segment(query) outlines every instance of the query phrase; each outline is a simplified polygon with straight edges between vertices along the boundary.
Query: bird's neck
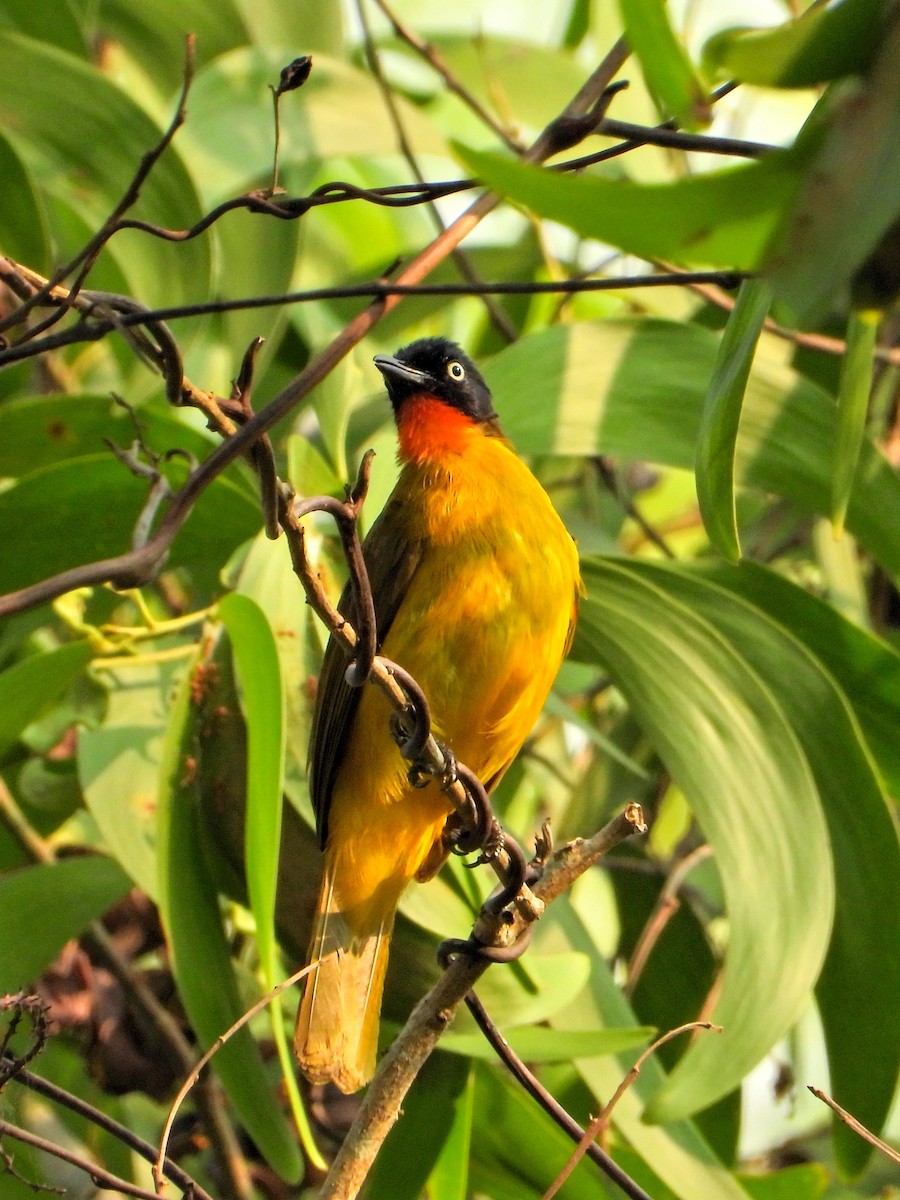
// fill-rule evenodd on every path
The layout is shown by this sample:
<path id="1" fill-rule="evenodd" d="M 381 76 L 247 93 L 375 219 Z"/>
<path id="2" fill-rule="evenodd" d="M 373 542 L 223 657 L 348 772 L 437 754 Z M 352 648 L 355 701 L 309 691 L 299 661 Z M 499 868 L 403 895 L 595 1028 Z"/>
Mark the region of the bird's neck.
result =
<path id="1" fill-rule="evenodd" d="M 398 440 L 398 452 L 401 462 L 425 466 L 429 464 L 442 465 L 448 456 L 464 454 L 474 439 L 480 436 L 479 425 L 466 414 L 431 395 L 413 395 L 404 401 L 397 414 Z"/>

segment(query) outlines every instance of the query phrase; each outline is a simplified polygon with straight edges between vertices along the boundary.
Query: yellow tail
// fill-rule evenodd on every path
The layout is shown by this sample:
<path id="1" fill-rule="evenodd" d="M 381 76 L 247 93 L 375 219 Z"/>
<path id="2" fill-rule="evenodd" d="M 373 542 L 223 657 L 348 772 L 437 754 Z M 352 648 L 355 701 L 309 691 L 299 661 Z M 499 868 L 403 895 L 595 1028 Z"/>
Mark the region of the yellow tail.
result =
<path id="1" fill-rule="evenodd" d="M 315 1083 L 333 1082 L 343 1093 L 353 1093 L 365 1085 L 374 1074 L 378 1039 L 380 1010 L 394 911 L 382 917 L 376 928 L 362 931 L 352 928 L 341 911 L 335 911 L 333 879 L 329 873 L 324 880 L 309 956 L 314 968 L 308 977 L 297 1018 L 294 1047 L 299 1066 L 308 1079 Z"/>

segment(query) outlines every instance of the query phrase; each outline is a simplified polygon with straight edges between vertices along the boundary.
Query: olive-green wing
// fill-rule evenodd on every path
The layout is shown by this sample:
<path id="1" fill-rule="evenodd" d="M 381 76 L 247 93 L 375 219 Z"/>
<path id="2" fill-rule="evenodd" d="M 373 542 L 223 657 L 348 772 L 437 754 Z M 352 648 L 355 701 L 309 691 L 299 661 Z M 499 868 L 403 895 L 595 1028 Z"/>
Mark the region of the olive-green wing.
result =
<path id="1" fill-rule="evenodd" d="M 344 680 L 348 659 L 340 645 L 331 637 L 326 649 L 318 683 L 309 754 L 310 789 L 320 844 L 324 848 L 327 837 L 327 819 L 332 790 L 359 701 L 362 689 L 349 687 Z M 379 650 L 389 630 L 421 559 L 424 543 L 410 538 L 404 517 L 402 500 L 394 493 L 373 525 L 362 547 L 374 601 Z M 344 590 L 337 608 L 354 624 L 353 604 L 348 584 Z"/>

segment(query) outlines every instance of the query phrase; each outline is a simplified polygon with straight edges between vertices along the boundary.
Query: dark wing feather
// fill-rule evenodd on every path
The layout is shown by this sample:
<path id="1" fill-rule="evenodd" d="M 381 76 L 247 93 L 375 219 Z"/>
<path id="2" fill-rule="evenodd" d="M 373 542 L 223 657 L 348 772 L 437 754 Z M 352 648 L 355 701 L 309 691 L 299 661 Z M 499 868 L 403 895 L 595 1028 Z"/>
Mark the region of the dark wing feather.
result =
<path id="1" fill-rule="evenodd" d="M 319 678 L 309 754 L 310 788 L 320 846 L 324 847 L 327 837 L 327 823 L 331 794 L 359 701 L 362 689 L 349 687 L 344 680 L 348 659 L 340 645 L 331 637 L 326 650 Z M 373 594 L 379 650 L 389 630 L 421 559 L 423 542 L 411 538 L 407 532 L 402 500 L 394 492 L 364 541 L 363 552 Z M 337 608 L 354 623 L 353 605 L 349 585 L 344 590 Z"/>

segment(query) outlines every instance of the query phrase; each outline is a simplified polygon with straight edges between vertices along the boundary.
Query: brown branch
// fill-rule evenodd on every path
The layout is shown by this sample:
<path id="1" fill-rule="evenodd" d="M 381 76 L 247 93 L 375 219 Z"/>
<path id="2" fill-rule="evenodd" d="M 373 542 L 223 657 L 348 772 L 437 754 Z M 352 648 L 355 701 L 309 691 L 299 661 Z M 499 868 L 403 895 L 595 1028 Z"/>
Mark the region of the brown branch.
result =
<path id="1" fill-rule="evenodd" d="M 136 1153 L 151 1165 L 157 1161 L 157 1148 L 140 1138 L 131 1130 L 80 1098 L 52 1083 L 26 1070 L 18 1070 L 15 1075 L 15 1082 L 64 1107 L 110 1134 Z M 175 1162 L 166 1157 L 162 1169 L 167 1178 L 195 1200 L 213 1200 L 212 1196 Z M 3 1065 L 8 1066 L 9 1058 L 3 1060 Z"/>
<path id="2" fill-rule="evenodd" d="M 351 1200 L 356 1196 L 386 1135 L 399 1116 L 404 1096 L 468 992 L 490 964 L 486 960 L 461 954 L 453 960 L 436 985 L 417 1005 L 404 1028 L 386 1053 L 364 1097 L 357 1118 L 337 1156 L 320 1194 L 320 1200 Z M 555 854 L 532 890 L 541 907 L 555 899 L 585 871 L 620 841 L 645 828 L 639 806 L 632 805 L 591 838 L 570 843 Z M 482 914 L 475 926 L 476 938 L 485 945 L 515 943 L 533 919 L 518 911 L 511 914 Z"/>
<path id="3" fill-rule="evenodd" d="M 900 1153 L 874 1134 L 822 1090 L 809 1084 L 807 1089 L 818 1099 L 827 1105 L 841 1121 L 866 1141 L 885 1155 L 893 1162 L 900 1163 Z"/>
<path id="4" fill-rule="evenodd" d="M 87 1174 L 97 1186 L 119 1192 L 123 1195 L 135 1197 L 139 1200 L 158 1200 L 157 1195 L 118 1177 L 86 1159 L 46 1139 L 42 1138 L 4 1120 L 0 1120 L 0 1137 L 8 1136 L 71 1165 Z"/>

